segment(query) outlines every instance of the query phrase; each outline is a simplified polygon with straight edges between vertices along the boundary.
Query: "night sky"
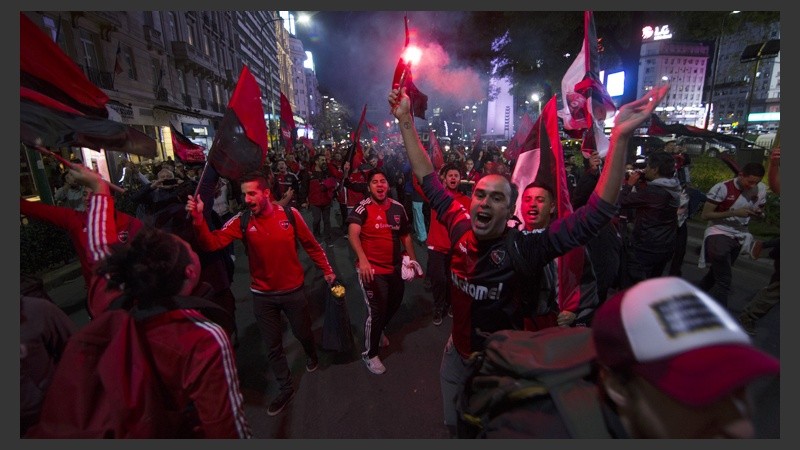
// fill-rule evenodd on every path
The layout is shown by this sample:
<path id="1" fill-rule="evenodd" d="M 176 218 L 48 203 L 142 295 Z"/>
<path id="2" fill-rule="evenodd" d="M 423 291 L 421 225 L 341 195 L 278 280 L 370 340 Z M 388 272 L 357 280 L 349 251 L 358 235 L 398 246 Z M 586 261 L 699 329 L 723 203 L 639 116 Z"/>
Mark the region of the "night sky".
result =
<path id="1" fill-rule="evenodd" d="M 321 88 L 327 88 L 336 100 L 347 107 L 356 122 L 363 107 L 367 104 L 367 121 L 380 126 L 392 118 L 386 101 L 395 67 L 402 52 L 405 38 L 404 11 L 319 11 L 312 14 L 311 25 L 297 25 L 297 37 L 302 39 L 305 49 L 314 53 L 316 74 Z M 427 118 L 431 118 L 431 109 L 437 105 L 466 105 L 485 97 L 488 79 L 456 59 L 449 45 L 463 35 L 462 23 L 467 13 L 456 11 L 409 11 L 410 44 L 419 46 L 423 53 L 420 63 L 412 68 L 414 81 L 418 88 L 429 97 Z M 434 34 L 448 36 L 443 42 L 431 40 Z"/>

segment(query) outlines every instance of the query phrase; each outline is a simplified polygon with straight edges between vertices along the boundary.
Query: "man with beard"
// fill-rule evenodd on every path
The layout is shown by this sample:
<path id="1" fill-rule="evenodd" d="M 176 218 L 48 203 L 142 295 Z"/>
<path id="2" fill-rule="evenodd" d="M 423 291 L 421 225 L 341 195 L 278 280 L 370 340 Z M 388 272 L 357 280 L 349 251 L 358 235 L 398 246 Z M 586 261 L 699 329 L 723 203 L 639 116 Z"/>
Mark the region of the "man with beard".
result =
<path id="1" fill-rule="evenodd" d="M 384 329 L 401 305 L 404 293 L 404 281 L 401 275 L 401 268 L 403 261 L 402 244 L 412 264 L 420 265 L 416 262 L 415 252 L 410 234 L 409 220 L 402 205 L 388 196 L 390 188 L 387 178 L 381 169 L 374 169 L 367 174 L 367 183 L 369 196 L 361 201 L 353 210 L 347 219 L 349 242 L 356 256 L 356 268 L 367 308 L 364 334 L 365 338 L 365 348 L 362 354 L 362 359 L 369 370 L 375 374 L 383 374 L 386 369 L 378 355 L 380 347 L 388 345 L 388 340 L 384 334 Z"/>
<path id="2" fill-rule="evenodd" d="M 204 202 L 197 196 L 190 196 L 185 208 L 191 213 L 199 246 L 208 252 L 226 247 L 235 239 L 244 239 L 248 250 L 248 258 L 251 282 L 250 288 L 254 298 L 253 309 L 258 327 L 267 347 L 269 363 L 279 385 L 279 394 L 269 405 L 267 412 L 271 417 L 280 413 L 293 397 L 295 393 L 287 360 L 282 341 L 283 323 L 280 313 L 284 312 L 290 324 L 293 334 L 300 342 L 307 356 L 306 369 L 310 373 L 317 369 L 318 359 L 304 285 L 304 268 L 300 262 L 296 242 L 300 243 L 317 267 L 323 272 L 325 281 L 330 285 L 337 278 L 323 249 L 317 241 L 296 209 L 275 204 L 271 200 L 267 179 L 260 171 L 244 175 L 240 181 L 245 204 L 251 215 L 247 223 L 246 237 L 241 230 L 241 212 L 228 221 L 220 230 L 210 231 L 203 217 Z M 293 226 L 288 218 L 288 214 L 294 214 Z"/>
<path id="3" fill-rule="evenodd" d="M 557 219 L 541 233 L 519 233 L 511 243 L 532 268 L 532 273 L 516 273 L 507 249 L 507 222 L 513 215 L 518 189 L 504 176 L 493 174 L 483 176 L 474 188 L 469 214 L 447 194 L 434 173 L 433 166 L 420 141 L 411 111 L 409 97 L 401 88 L 390 91 L 388 102 L 392 113 L 398 120 L 402 137 L 412 168 L 440 221 L 447 227 L 454 246 L 451 261 L 453 320 L 452 332 L 444 351 L 440 372 L 445 426 L 455 435 L 457 398 L 473 369 L 476 360 L 469 358 L 474 352 L 483 350 L 487 336 L 496 331 L 507 329 L 523 329 L 523 311 L 517 289 L 524 277 L 533 277 L 550 261 L 585 243 L 619 211 L 616 205 L 623 177 L 626 150 L 631 136 L 667 94 L 670 86 L 664 85 L 648 91 L 642 98 L 621 107 L 615 121 L 606 165 L 588 204 L 566 217 Z"/>

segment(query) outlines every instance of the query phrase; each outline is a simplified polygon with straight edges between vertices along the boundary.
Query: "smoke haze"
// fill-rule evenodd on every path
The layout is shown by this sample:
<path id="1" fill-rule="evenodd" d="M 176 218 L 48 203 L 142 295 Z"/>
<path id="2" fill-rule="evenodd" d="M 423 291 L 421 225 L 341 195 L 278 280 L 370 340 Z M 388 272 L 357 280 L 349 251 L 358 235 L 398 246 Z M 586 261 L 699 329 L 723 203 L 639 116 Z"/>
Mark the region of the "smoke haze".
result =
<path id="1" fill-rule="evenodd" d="M 316 73 L 320 86 L 346 107 L 355 121 L 366 102 L 368 122 L 381 125 L 392 118 L 386 101 L 395 68 L 403 50 L 405 36 L 404 11 L 321 11 L 313 14 L 309 28 L 297 27 L 297 35 L 303 41 L 305 49 L 313 53 Z M 485 97 L 489 79 L 457 60 L 449 49 L 459 39 L 469 38 L 462 28 L 467 13 L 455 11 L 411 11 L 407 13 L 409 19 L 410 45 L 415 45 L 422 50 L 421 60 L 411 68 L 415 85 L 429 97 L 426 117 L 430 118 L 434 107 L 461 108 Z M 443 37 L 438 41 L 433 40 L 436 35 Z"/>

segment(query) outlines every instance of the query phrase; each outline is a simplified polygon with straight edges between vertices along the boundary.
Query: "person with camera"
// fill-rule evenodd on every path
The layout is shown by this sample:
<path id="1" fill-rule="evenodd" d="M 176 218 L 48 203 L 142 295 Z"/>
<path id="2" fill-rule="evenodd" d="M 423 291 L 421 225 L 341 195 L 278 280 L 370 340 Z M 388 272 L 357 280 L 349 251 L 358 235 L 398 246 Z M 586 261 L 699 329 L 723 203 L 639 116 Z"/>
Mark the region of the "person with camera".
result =
<path id="1" fill-rule="evenodd" d="M 619 202 L 620 208 L 633 210 L 634 216 L 629 245 L 627 249 L 625 275 L 621 287 L 626 288 L 644 280 L 661 276 L 666 266 L 670 261 L 675 250 L 677 231 L 677 211 L 680 201 L 681 186 L 675 175 L 675 161 L 673 156 L 663 151 L 656 151 L 649 154 L 646 160 L 644 169 L 630 171 L 620 193 Z"/>

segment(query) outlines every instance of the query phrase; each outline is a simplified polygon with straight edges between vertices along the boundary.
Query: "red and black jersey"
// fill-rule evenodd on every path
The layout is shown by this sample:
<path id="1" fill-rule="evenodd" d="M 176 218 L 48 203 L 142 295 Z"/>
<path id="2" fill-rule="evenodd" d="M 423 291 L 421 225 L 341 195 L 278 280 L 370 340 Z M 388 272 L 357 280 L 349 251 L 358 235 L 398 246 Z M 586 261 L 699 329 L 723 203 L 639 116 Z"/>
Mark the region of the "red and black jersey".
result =
<path id="1" fill-rule="evenodd" d="M 513 243 L 530 266 L 533 274 L 517 274 L 508 252 L 505 234 L 493 240 L 477 240 L 472 230 L 468 212 L 448 194 L 433 172 L 423 179 L 422 188 L 446 229 L 453 244 L 450 263 L 451 291 L 451 303 L 453 307 L 453 342 L 458 352 L 466 358 L 473 352 L 483 349 L 486 336 L 500 329 L 523 329 L 522 297 L 531 293 L 522 292 L 524 278 L 538 277 L 548 262 L 574 248 L 586 244 L 617 212 L 617 206 L 604 201 L 594 192 L 586 205 L 564 218 L 556 220 L 542 232 L 519 232 Z"/>
<path id="2" fill-rule="evenodd" d="M 409 221 L 402 204 L 388 197 L 384 206 L 375 202 L 369 197 L 360 202 L 353 210 L 346 220 L 347 224 L 357 224 L 361 226 L 360 238 L 362 247 L 367 258 L 376 274 L 390 274 L 400 270 L 402 258 L 400 237 L 409 234 Z"/>
<path id="3" fill-rule="evenodd" d="M 280 205 L 273 205 L 273 212 L 269 215 L 251 216 L 247 224 L 248 261 L 251 280 L 250 285 L 252 291 L 259 293 L 273 293 L 290 292 L 302 287 L 304 280 L 304 269 L 299 259 L 296 241 L 297 239 L 317 266 L 326 276 L 333 273 L 325 251 L 316 240 L 297 209 L 291 208 L 291 212 Z M 205 221 L 194 223 L 199 245 L 204 251 L 214 251 L 225 247 L 233 241 L 243 237 L 240 222 L 241 212 L 226 222 L 220 230 L 210 231 Z M 294 230 L 287 217 L 289 213 L 294 214 L 296 228 Z"/>

